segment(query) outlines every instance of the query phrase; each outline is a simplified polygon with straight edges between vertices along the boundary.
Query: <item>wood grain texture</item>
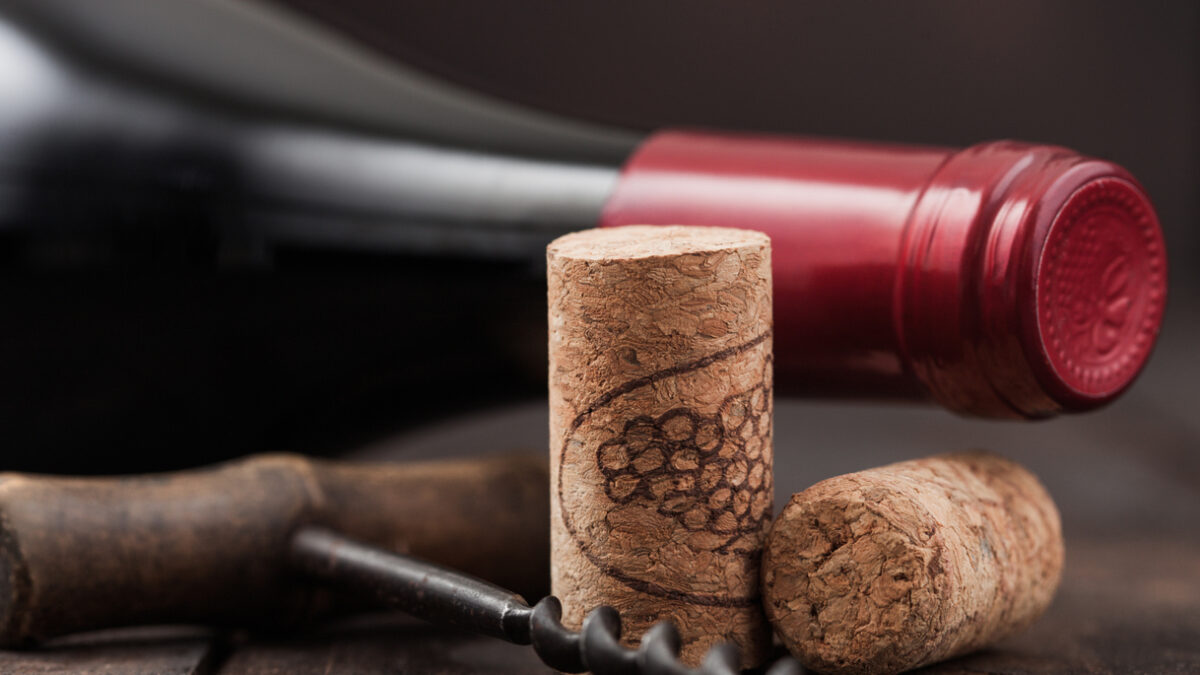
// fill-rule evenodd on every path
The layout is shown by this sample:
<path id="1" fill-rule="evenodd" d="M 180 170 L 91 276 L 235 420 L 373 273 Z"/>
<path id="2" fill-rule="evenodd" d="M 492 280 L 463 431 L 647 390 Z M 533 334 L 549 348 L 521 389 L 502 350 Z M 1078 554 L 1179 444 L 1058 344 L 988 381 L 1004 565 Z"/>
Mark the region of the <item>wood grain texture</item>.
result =
<path id="1" fill-rule="evenodd" d="M 530 648 L 451 630 L 440 629 L 400 614 L 379 614 L 339 622 L 328 626 L 286 637 L 256 639 L 238 648 L 222 665 L 218 675 L 396 675 L 402 673 L 429 675 L 500 675 L 506 673 L 520 673 L 528 675 L 550 675 L 555 672 L 543 665 Z"/>
<path id="2" fill-rule="evenodd" d="M 621 613 L 623 640 L 631 645 L 655 623 L 668 618 L 682 629 L 684 661 L 696 666 L 712 644 L 731 640 L 741 647 L 743 664 L 759 664 L 770 642 L 758 592 L 758 567 L 763 535 L 771 514 L 771 273 L 769 239 L 759 233 L 719 228 L 630 226 L 577 233 L 557 239 L 547 250 L 550 339 L 552 591 L 564 602 L 564 624 L 579 627 L 586 613 L 605 603 Z"/>
<path id="3" fill-rule="evenodd" d="M 182 627 L 155 627 L 107 631 L 63 639 L 30 651 L 0 651 L 0 673 L 7 675 L 212 675 L 220 665 L 226 646 L 220 638 L 205 630 Z"/>
<path id="4" fill-rule="evenodd" d="M 913 672 L 935 675 L 1108 675 L 1200 672 L 1200 542 L 1147 533 L 1143 535 L 1097 536 L 1069 541 L 1063 583 L 1050 610 L 1027 631 L 979 652 Z M 187 649 L 177 637 L 92 643 L 75 640 L 70 646 L 30 652 L 0 651 L 0 672 L 16 675 L 148 675 L 152 673 L 242 675 L 393 675 L 397 673 L 429 673 L 443 675 L 551 674 L 529 649 L 428 626 L 403 617 L 382 617 L 349 622 L 284 638 L 257 637 L 235 647 L 228 659 L 208 664 L 205 648 L 181 654 Z"/>

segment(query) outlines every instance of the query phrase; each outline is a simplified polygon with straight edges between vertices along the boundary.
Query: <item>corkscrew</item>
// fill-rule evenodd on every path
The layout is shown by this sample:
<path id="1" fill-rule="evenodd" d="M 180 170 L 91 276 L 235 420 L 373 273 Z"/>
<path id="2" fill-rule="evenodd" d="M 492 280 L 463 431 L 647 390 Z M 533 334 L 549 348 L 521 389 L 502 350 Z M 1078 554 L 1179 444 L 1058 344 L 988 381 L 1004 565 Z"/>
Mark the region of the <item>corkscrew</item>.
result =
<path id="1" fill-rule="evenodd" d="M 551 595 L 530 606 L 521 596 L 506 589 L 437 564 L 376 548 L 318 527 L 302 527 L 291 538 L 288 561 L 296 572 L 325 586 L 368 597 L 429 621 L 459 628 L 522 645 L 531 645 L 544 663 L 558 671 L 572 673 L 592 672 L 598 675 L 732 675 L 739 672 L 737 646 L 728 643 L 712 647 L 697 670 L 679 662 L 680 635 L 674 625 L 659 623 L 644 635 L 636 651 L 620 645 L 620 617 L 612 607 L 602 606 L 590 612 L 578 633 L 561 624 L 561 603 Z M 766 675 L 798 675 L 802 672 L 798 661 L 784 656 L 769 667 Z"/>

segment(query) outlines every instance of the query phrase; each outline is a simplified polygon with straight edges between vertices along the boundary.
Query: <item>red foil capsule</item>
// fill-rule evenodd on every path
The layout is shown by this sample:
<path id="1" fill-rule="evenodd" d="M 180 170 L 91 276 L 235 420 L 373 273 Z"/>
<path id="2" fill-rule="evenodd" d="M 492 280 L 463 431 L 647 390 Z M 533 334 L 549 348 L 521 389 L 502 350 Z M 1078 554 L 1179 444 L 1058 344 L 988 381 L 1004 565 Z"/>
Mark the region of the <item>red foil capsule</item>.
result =
<path id="1" fill-rule="evenodd" d="M 955 412 L 977 416 L 1034 418 L 1093 409 L 1114 399 L 1130 385 L 1147 360 L 1159 330 L 1166 296 L 1166 260 L 1162 233 L 1151 203 L 1136 180 L 1119 166 L 1059 147 L 1000 141 L 959 150 L 778 137 L 670 131 L 652 136 L 628 161 L 600 224 L 693 224 L 750 228 L 768 233 L 774 246 L 776 376 L 782 393 L 933 399 Z"/>

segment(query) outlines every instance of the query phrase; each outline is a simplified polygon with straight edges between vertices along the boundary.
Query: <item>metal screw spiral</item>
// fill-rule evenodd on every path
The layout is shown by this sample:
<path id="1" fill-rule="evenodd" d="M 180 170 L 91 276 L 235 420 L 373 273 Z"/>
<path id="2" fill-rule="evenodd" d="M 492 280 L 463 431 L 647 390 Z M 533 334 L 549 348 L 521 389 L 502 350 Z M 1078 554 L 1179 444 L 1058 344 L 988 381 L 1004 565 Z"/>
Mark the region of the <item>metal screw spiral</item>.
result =
<path id="1" fill-rule="evenodd" d="M 647 675 L 735 675 L 739 672 L 737 647 L 732 644 L 721 644 L 710 649 L 701 665 L 694 670 L 678 661 L 681 639 L 674 625 L 665 622 L 654 625 L 642 638 L 636 651 L 620 644 L 620 621 L 618 613 L 612 607 L 602 606 L 588 614 L 579 633 L 566 628 L 561 623 L 561 605 L 557 598 L 548 595 L 529 610 L 531 641 L 535 651 L 546 664 L 559 671 L 571 673 L 591 672 L 600 675 L 628 675 L 632 673 Z M 784 658 L 775 662 L 767 671 L 767 675 L 800 675 L 800 665 L 792 658 Z"/>
<path id="2" fill-rule="evenodd" d="M 656 624 L 641 639 L 637 650 L 620 645 L 620 617 L 614 608 L 602 606 L 589 613 L 578 633 L 561 624 L 562 608 L 558 599 L 548 595 L 531 608 L 520 596 L 505 589 L 433 563 L 371 547 L 323 529 L 306 527 L 293 534 L 288 559 L 297 572 L 326 585 L 377 599 L 381 603 L 434 622 L 462 628 L 517 644 L 531 645 L 545 664 L 564 673 L 592 672 L 598 675 L 734 675 L 739 673 L 737 646 L 723 643 L 710 649 L 700 667 L 693 669 L 678 661 L 681 639 L 677 629 L 669 623 Z M 787 656 L 771 665 L 765 675 L 798 675 L 802 672 L 798 662 Z"/>

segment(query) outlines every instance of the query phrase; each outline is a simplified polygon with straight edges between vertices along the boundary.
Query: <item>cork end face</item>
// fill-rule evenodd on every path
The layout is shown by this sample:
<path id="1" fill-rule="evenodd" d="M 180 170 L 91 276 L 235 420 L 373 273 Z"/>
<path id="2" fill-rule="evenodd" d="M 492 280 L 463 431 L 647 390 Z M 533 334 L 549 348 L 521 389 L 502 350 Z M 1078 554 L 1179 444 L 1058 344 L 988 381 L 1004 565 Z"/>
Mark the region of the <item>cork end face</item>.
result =
<path id="1" fill-rule="evenodd" d="M 941 552 L 929 533 L 906 532 L 868 507 L 866 502 L 829 493 L 816 498 L 800 493 L 782 511 L 769 535 L 763 558 L 764 605 L 769 619 L 792 653 L 807 667 L 820 672 L 843 674 L 900 672 L 923 660 L 927 637 L 934 632 L 942 585 Z M 809 491 L 825 491 L 820 483 Z"/>
<path id="2" fill-rule="evenodd" d="M 1166 299 L 1166 261 L 1164 243 L 1159 223 L 1146 196 L 1135 185 L 1118 178 L 1097 178 L 1083 185 L 1068 198 L 1051 225 L 1037 260 L 1035 322 L 1037 329 L 1038 376 L 1052 396 L 1068 409 L 1081 410 L 1093 408 L 1112 400 L 1131 384 L 1147 361 L 1159 331 Z"/>
<path id="3" fill-rule="evenodd" d="M 587 230 L 562 236 L 550 244 L 547 250 L 548 256 L 580 260 L 631 260 L 685 255 L 744 248 L 759 248 L 770 244 L 767 235 L 754 231 L 730 228 L 677 225 L 662 226 L 650 225 L 628 225 Z"/>

